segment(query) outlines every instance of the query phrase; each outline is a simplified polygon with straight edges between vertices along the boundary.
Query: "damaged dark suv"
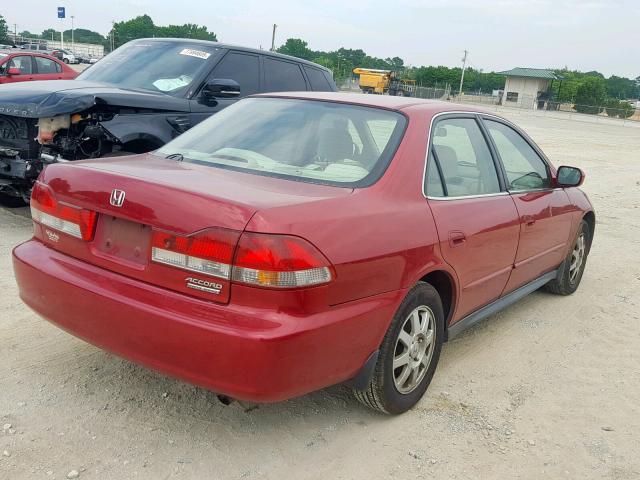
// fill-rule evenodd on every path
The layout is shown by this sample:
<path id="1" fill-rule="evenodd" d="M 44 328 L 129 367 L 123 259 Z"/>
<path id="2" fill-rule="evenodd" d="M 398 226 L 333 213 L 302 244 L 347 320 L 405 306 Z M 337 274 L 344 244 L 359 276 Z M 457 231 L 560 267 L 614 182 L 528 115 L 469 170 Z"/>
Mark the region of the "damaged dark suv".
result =
<path id="1" fill-rule="evenodd" d="M 294 91 L 337 91 L 330 70 L 310 62 L 274 53 L 211 42 L 186 39 L 140 39 L 125 44 L 85 71 L 74 80 L 38 81 L 0 86 L 0 194 L 28 201 L 32 184 L 46 163 L 140 153 L 157 149 L 192 126 L 236 101 L 239 97 L 261 92 Z"/>

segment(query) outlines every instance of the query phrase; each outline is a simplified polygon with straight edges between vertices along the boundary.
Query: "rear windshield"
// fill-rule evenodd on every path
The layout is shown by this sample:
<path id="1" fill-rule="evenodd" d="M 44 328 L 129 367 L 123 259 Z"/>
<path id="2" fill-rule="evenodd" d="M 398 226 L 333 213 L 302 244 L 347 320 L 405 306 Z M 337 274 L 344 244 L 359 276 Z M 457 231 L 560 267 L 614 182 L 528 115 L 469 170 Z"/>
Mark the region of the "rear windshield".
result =
<path id="1" fill-rule="evenodd" d="M 240 101 L 209 118 L 158 150 L 157 155 L 183 154 L 184 161 L 301 181 L 352 187 L 368 186 L 382 175 L 400 142 L 406 123 L 405 117 L 399 113 L 381 109 L 321 101 L 273 98 L 249 98 Z"/>

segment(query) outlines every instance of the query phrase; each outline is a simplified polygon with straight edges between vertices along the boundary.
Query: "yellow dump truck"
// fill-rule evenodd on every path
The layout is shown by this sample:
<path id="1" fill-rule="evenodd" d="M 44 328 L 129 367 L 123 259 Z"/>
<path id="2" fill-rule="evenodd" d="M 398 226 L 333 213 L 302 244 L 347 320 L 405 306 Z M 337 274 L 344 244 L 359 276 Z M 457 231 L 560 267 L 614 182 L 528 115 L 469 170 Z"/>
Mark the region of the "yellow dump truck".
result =
<path id="1" fill-rule="evenodd" d="M 382 94 L 387 94 L 397 96 L 412 96 L 415 92 L 415 80 L 400 78 L 397 72 L 391 70 L 360 68 L 353 69 L 353 73 L 359 75 L 359 86 L 363 93 Z"/>

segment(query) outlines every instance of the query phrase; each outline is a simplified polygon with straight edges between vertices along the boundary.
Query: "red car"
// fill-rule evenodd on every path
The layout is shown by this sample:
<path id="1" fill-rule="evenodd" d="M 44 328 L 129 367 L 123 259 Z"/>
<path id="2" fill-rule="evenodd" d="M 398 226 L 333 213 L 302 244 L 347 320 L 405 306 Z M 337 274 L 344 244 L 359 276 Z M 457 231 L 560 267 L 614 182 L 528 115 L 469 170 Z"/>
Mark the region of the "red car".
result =
<path id="1" fill-rule="evenodd" d="M 555 169 L 534 142 L 508 120 L 473 108 L 407 98 L 317 92 L 262 95 L 241 100 L 150 154 L 48 165 L 31 193 L 35 237 L 13 250 L 15 273 L 23 301 L 46 319 L 73 334 L 111 352 L 233 398 L 259 402 L 279 401 L 342 382 L 349 382 L 362 402 L 385 413 L 401 413 L 419 401 L 433 376 L 442 344 L 464 329 L 541 287 L 561 295 L 573 293 L 580 283 L 594 232 L 595 216 L 589 200 L 579 188 L 584 174 L 572 166 Z"/>
<path id="2" fill-rule="evenodd" d="M 74 70 L 64 63 L 56 58 L 46 54 L 21 50 L 0 50 L 0 84 L 17 82 L 41 80 L 74 79 L 79 73 Z"/>

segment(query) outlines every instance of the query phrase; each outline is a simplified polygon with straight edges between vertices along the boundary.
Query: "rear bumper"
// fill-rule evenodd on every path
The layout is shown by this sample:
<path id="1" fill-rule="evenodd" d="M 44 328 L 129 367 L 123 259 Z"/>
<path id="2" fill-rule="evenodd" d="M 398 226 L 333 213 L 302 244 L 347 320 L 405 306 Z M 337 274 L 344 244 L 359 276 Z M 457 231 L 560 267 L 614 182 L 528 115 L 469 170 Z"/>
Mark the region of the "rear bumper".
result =
<path id="1" fill-rule="evenodd" d="M 80 261 L 51 249 L 36 240 L 31 240 L 13 249 L 13 264 L 22 300 L 43 317 L 66 331 L 95 345 L 138 363 L 234 398 L 257 402 L 280 401 L 347 380 L 356 375 L 372 352 L 376 350 L 397 307 L 407 293 L 403 289 L 332 307 L 323 312 L 305 316 L 282 313 L 279 308 L 259 309 L 234 305 L 218 305 L 152 286 Z"/>

